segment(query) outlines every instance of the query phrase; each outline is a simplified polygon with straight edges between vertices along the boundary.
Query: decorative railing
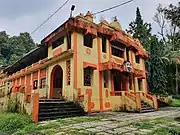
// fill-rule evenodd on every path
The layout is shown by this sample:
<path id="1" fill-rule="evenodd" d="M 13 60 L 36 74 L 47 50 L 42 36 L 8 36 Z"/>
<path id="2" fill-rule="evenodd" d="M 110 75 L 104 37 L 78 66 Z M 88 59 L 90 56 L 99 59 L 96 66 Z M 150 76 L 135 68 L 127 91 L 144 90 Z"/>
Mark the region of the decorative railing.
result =
<path id="1" fill-rule="evenodd" d="M 125 91 L 125 96 L 126 96 L 131 99 L 131 100 L 136 101 L 136 96 L 132 94 L 127 91 Z"/>
<path id="2" fill-rule="evenodd" d="M 156 111 L 158 108 L 158 104 L 156 95 L 151 95 L 147 93 L 143 93 L 142 95 L 153 102 L 153 106 Z"/>
<path id="3" fill-rule="evenodd" d="M 122 96 L 122 91 L 114 91 L 109 93 L 111 94 L 109 95 L 114 96 Z"/>
<path id="4" fill-rule="evenodd" d="M 157 97 L 155 95 L 151 95 L 147 93 L 140 92 L 136 92 L 120 91 L 115 91 L 110 93 L 112 97 L 113 96 L 125 96 L 128 100 L 134 104 L 136 104 L 136 108 L 140 110 L 140 113 L 142 108 L 141 105 L 141 99 L 143 102 L 143 100 L 153 107 L 155 111 L 156 110 L 158 109 Z"/>
<path id="5" fill-rule="evenodd" d="M 142 96 L 141 99 L 141 100 L 145 100 L 145 102 L 148 102 L 154 109 L 155 110 L 159 109 L 158 108 L 157 98 L 156 95 L 151 95 L 147 93 L 141 92 L 131 92 L 131 93 L 136 95 L 139 94 L 137 95 Z"/>
<path id="6" fill-rule="evenodd" d="M 141 99 L 139 94 L 135 93 L 131 93 L 127 91 L 115 91 L 110 93 L 112 97 L 113 96 L 121 96 L 125 98 L 124 103 L 126 106 L 130 106 L 135 109 L 135 108 L 139 110 L 141 113 Z"/>

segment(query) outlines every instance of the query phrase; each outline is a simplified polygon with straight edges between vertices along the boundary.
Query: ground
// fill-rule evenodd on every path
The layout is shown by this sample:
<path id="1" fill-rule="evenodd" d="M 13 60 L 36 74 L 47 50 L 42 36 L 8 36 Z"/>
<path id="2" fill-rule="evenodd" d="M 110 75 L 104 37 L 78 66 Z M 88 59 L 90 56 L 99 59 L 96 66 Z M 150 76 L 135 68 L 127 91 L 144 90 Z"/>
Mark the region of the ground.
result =
<path id="1" fill-rule="evenodd" d="M 156 112 L 146 113 L 138 114 L 140 113 L 131 113 L 115 112 L 96 114 L 93 116 L 91 116 L 88 122 L 78 122 L 74 124 L 70 124 L 73 120 L 72 118 L 70 119 L 69 120 L 69 124 L 64 124 L 66 125 L 65 126 L 61 125 L 60 128 L 60 132 L 56 133 L 56 135 L 69 134 L 78 134 L 76 135 L 85 134 L 95 134 L 99 135 L 118 134 L 130 135 L 137 134 L 137 135 L 144 134 L 173 134 L 171 135 L 177 134 L 175 133 L 180 134 L 180 108 L 174 108 L 170 107 L 172 108 L 168 108 L 160 109 L 160 110 Z M 42 124 L 49 124 L 49 122 L 42 122 Z M 53 123 L 59 122 L 57 121 L 49 121 Z M 86 119 L 86 117 L 83 118 Z"/>
<path id="2" fill-rule="evenodd" d="M 16 135 L 22 135 L 26 134 L 33 135 L 84 135 L 105 135 L 112 134 L 135 135 L 139 135 L 143 134 L 152 135 L 179 135 L 180 133 L 180 108 L 170 107 L 166 108 L 163 108 L 158 111 L 149 113 L 134 113 L 116 112 L 102 113 L 96 114 L 89 116 L 78 117 L 72 118 L 61 119 L 49 121 L 41 122 L 36 125 L 33 123 L 29 126 L 15 132 Z"/>

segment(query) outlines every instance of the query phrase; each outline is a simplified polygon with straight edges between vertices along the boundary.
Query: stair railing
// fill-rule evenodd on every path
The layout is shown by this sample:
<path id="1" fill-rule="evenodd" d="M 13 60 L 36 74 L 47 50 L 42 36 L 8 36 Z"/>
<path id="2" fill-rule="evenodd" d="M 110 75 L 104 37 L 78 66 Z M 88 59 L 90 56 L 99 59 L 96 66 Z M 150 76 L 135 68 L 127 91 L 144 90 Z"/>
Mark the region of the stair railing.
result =
<path id="1" fill-rule="evenodd" d="M 156 95 L 151 95 L 147 93 L 142 93 L 142 97 L 143 96 L 148 99 L 152 101 L 153 103 L 154 110 L 157 110 L 158 108 L 157 98 Z"/>
<path id="2" fill-rule="evenodd" d="M 136 103 L 136 106 L 139 110 L 141 113 L 141 107 L 142 109 L 141 105 L 141 101 L 140 94 L 136 93 L 136 94 L 128 92 L 129 91 L 125 91 L 125 96 L 132 100 L 132 101 Z"/>

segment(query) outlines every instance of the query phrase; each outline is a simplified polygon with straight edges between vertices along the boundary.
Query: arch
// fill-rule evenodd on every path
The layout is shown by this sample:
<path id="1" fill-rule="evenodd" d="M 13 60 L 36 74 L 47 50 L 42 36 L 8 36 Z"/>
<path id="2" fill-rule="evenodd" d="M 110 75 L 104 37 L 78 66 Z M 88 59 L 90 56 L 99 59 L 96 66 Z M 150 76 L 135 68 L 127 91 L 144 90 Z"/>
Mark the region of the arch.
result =
<path id="1" fill-rule="evenodd" d="M 62 98 L 62 94 L 63 82 L 63 71 L 60 65 L 56 65 L 53 69 L 51 73 L 51 77 L 50 88 L 50 97 L 53 98 Z"/>

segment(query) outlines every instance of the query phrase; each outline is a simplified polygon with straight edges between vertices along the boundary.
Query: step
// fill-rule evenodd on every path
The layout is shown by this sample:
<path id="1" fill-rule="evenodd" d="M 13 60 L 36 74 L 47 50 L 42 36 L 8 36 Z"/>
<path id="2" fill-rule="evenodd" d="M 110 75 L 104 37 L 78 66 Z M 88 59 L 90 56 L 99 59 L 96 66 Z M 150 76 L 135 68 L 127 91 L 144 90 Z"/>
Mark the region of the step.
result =
<path id="1" fill-rule="evenodd" d="M 38 103 L 43 104 L 63 104 L 70 103 L 72 102 L 62 101 L 47 101 L 43 102 L 41 101 Z"/>
<path id="2" fill-rule="evenodd" d="M 141 114 L 142 113 L 154 112 L 154 109 L 150 109 L 152 110 L 141 110 Z"/>
<path id="3" fill-rule="evenodd" d="M 78 109 L 79 110 L 81 108 L 53 108 L 49 109 L 41 109 L 38 111 L 43 112 L 47 112 L 60 111 L 64 110 L 65 111 L 77 110 Z"/>
<path id="4" fill-rule="evenodd" d="M 66 101 L 63 99 L 41 99 L 38 101 L 43 102 L 53 102 Z"/>
<path id="5" fill-rule="evenodd" d="M 65 115 L 57 116 L 53 116 L 43 117 L 39 117 L 39 121 L 52 120 L 60 118 L 64 118 L 73 117 L 80 116 L 84 116 L 84 114 L 79 114 L 81 113 L 77 114 Z"/>
<path id="6" fill-rule="evenodd" d="M 45 105 L 41 106 L 43 105 L 39 105 L 39 110 L 43 109 L 47 109 L 60 108 L 60 109 L 67 108 L 78 108 L 79 110 L 80 107 L 72 104 L 66 105 L 68 104 L 64 105 L 51 105 L 43 106 Z"/>
<path id="7" fill-rule="evenodd" d="M 145 104 L 141 105 L 142 109 L 144 107 L 152 107 L 149 105 L 143 105 Z"/>
<path id="8" fill-rule="evenodd" d="M 145 107 L 141 109 L 144 110 L 150 110 L 148 109 L 152 110 L 154 108 L 150 107 Z"/>
<path id="9" fill-rule="evenodd" d="M 83 112 L 80 110 L 66 111 L 62 111 L 64 110 L 60 111 L 48 112 L 41 112 L 40 111 L 39 116 L 43 116 L 46 115 L 44 116 L 54 115 L 58 116 L 70 114 L 78 114 Z"/>

